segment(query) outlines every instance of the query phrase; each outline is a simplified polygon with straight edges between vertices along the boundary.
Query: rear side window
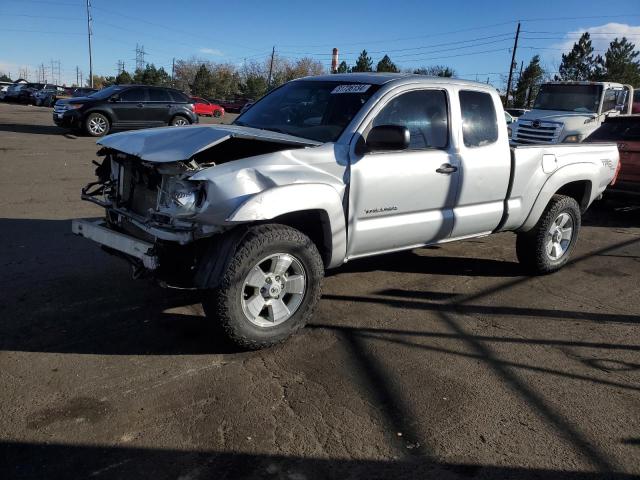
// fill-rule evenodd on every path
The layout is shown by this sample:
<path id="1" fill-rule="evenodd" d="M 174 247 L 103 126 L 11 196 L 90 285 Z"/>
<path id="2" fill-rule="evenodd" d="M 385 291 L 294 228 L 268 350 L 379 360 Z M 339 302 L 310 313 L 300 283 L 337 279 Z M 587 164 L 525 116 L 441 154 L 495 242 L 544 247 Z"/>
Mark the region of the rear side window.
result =
<path id="1" fill-rule="evenodd" d="M 406 127 L 410 133 L 410 142 L 409 149 L 414 150 L 433 148 L 445 148 L 448 143 L 448 119 L 447 100 L 445 92 L 440 90 L 420 90 L 401 94 L 389 101 L 373 121 L 373 126 L 388 125 L 397 125 Z"/>
<path id="2" fill-rule="evenodd" d="M 192 103 L 192 101 L 184 94 L 180 92 L 176 91 L 167 91 L 171 96 L 172 97 L 174 102 L 183 103 Z"/>
<path id="3" fill-rule="evenodd" d="M 496 112 L 491 94 L 475 91 L 463 91 L 458 92 L 460 101 L 463 126 L 463 140 L 466 147 L 478 147 L 488 145 L 497 141 L 498 137 L 498 126 Z"/>
<path id="4" fill-rule="evenodd" d="M 170 102 L 173 100 L 170 96 L 168 91 L 159 89 L 149 89 L 149 101 L 164 102 Z"/>
<path id="5" fill-rule="evenodd" d="M 133 88 L 120 93 L 120 100 L 126 102 L 140 102 L 145 101 L 145 96 L 144 89 L 140 88 Z"/>

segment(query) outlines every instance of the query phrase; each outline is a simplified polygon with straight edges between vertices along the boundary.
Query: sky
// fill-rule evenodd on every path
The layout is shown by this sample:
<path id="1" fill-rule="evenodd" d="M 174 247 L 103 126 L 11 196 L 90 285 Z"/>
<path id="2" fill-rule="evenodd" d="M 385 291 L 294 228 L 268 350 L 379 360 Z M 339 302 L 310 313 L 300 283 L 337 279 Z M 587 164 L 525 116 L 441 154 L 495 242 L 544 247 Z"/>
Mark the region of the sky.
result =
<path id="1" fill-rule="evenodd" d="M 338 47 L 341 59 L 353 64 L 359 52 L 366 48 L 375 63 L 386 53 L 402 69 L 441 64 L 452 67 L 460 78 L 489 82 L 500 88 L 508 72 L 517 23 L 522 22 L 516 61 L 526 65 L 533 55 L 540 54 L 544 66 L 549 72 L 557 71 L 563 51 L 567 52 L 583 30 L 593 33 L 595 51 L 603 54 L 612 38 L 624 35 L 640 47 L 640 0 L 618 0 L 614 3 L 585 0 L 491 1 L 487 0 L 465 1 L 356 1 L 242 1 L 232 2 L 184 0 L 91 0 L 93 25 L 93 71 L 100 75 L 116 75 L 120 60 L 130 72 L 135 69 L 136 45 L 144 46 L 145 61 L 163 67 L 170 73 L 173 59 L 196 57 L 211 61 L 241 65 L 245 62 L 266 60 L 274 47 L 278 55 L 293 59 L 311 55 L 329 68 L 332 48 Z M 60 70 L 60 83 L 70 84 L 76 81 L 76 66 L 87 79 L 89 69 L 86 0 L 0 0 L 0 71 L 15 77 L 27 68 L 30 80 L 36 81 L 37 69 L 44 67 L 47 81 L 51 81 L 52 61 L 55 75 Z"/>

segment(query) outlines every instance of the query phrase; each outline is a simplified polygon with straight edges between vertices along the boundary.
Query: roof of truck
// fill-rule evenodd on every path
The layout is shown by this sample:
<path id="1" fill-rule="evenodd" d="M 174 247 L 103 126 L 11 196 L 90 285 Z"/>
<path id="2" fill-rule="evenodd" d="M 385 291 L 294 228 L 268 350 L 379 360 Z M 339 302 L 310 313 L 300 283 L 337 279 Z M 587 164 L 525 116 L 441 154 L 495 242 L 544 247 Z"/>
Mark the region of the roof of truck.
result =
<path id="1" fill-rule="evenodd" d="M 365 72 L 355 73 L 333 74 L 304 77 L 298 80 L 328 81 L 349 82 L 363 83 L 377 85 L 383 85 L 391 82 L 398 83 L 414 83 L 417 81 L 423 81 L 430 84 L 437 83 L 447 84 L 466 85 L 485 88 L 493 88 L 489 85 L 483 83 L 464 80 L 448 77 L 430 76 L 407 73 L 387 73 Z"/>

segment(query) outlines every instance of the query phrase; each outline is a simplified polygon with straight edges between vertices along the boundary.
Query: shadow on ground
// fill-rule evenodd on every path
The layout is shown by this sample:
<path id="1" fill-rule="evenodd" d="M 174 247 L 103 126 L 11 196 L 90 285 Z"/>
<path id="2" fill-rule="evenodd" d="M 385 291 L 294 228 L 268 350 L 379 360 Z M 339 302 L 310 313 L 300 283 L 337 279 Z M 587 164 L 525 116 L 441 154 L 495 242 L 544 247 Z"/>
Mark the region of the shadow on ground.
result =
<path id="1" fill-rule="evenodd" d="M 0 445 L 1 454 L 4 459 L 0 468 L 0 477 L 15 480 L 40 478 L 50 480 L 76 478 L 121 479 L 126 480 L 135 478 L 172 479 L 258 479 L 273 480 L 298 479 L 303 480 L 352 479 L 381 480 L 395 479 L 446 480 L 553 480 L 557 479 L 578 480 L 625 480 L 639 477 L 622 473 L 581 472 L 575 471 L 444 463 L 422 459 L 389 460 L 385 461 L 305 458 L 269 455 L 200 451 L 34 444 L 3 441 Z"/>

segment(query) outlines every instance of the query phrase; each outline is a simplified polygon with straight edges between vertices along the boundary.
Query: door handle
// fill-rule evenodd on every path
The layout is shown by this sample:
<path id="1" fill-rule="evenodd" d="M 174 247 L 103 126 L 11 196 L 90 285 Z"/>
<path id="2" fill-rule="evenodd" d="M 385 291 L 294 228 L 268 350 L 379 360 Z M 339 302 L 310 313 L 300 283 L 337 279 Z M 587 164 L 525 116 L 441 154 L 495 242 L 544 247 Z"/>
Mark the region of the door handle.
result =
<path id="1" fill-rule="evenodd" d="M 144 106 L 144 104 L 142 103 L 138 103 L 137 106 L 139 108 L 143 108 Z"/>
<path id="2" fill-rule="evenodd" d="M 444 174 L 448 174 L 456 172 L 458 168 L 447 163 L 446 163 L 442 165 L 435 171 L 438 173 Z"/>

